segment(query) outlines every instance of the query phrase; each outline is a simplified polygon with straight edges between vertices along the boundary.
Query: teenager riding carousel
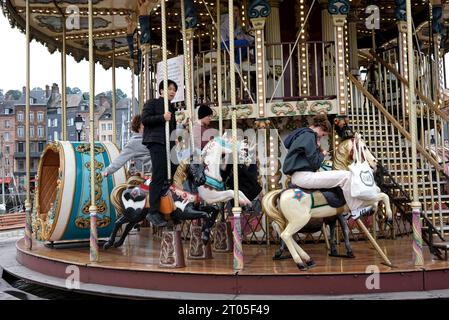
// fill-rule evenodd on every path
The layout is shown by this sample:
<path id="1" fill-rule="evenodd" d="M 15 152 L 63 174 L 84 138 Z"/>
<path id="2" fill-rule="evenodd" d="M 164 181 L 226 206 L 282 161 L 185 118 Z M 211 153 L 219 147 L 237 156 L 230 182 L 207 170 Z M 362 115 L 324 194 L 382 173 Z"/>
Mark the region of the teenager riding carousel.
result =
<path id="1" fill-rule="evenodd" d="M 288 151 L 283 166 L 283 172 L 287 175 L 291 175 L 292 184 L 300 188 L 309 189 L 329 189 L 337 187 L 341 188 L 348 207 L 350 208 L 352 217 L 356 218 L 369 212 L 372 208 L 371 206 L 363 207 L 363 200 L 351 196 L 351 172 L 342 170 L 318 171 L 324 159 L 328 152 L 321 148 L 321 139 L 326 136 L 331 132 L 332 128 L 326 114 L 319 114 L 314 116 L 310 127 L 295 129 L 286 139 L 284 143 Z"/>

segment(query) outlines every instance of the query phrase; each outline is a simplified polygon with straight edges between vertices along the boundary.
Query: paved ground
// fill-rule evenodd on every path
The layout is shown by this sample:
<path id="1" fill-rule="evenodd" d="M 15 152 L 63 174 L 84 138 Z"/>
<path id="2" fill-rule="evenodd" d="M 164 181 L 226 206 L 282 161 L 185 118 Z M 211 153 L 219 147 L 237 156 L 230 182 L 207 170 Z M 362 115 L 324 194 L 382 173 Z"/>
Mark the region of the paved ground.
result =
<path id="1" fill-rule="evenodd" d="M 44 299 L 57 300 L 93 300 L 93 299 L 97 300 L 106 299 L 110 302 L 111 298 L 101 297 L 73 292 L 47 287 L 19 279 L 6 272 L 0 267 L 0 300 L 40 300 Z M 23 229 L 18 230 L 4 231 L 0 232 L 0 251 L 5 250 L 23 236 Z"/>

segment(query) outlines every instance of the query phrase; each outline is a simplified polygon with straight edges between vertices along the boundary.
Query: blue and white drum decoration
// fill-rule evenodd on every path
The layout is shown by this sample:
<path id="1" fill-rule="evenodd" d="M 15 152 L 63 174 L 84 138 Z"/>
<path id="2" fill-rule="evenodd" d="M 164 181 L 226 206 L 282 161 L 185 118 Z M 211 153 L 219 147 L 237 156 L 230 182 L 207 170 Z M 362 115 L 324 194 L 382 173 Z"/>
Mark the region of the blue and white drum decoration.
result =
<path id="1" fill-rule="evenodd" d="M 63 141 L 57 141 L 47 145 L 41 157 L 36 180 L 36 192 L 34 200 L 32 219 L 34 236 L 39 240 L 48 241 L 84 240 L 90 237 L 90 215 L 89 211 L 91 190 L 90 159 L 90 144 L 86 143 Z M 116 212 L 110 202 L 110 193 L 115 186 L 125 182 L 125 172 L 123 168 L 112 175 L 104 177 L 100 174 L 119 154 L 118 148 L 111 142 L 97 143 L 95 145 L 95 193 L 96 197 L 98 238 L 108 237 L 112 231 L 116 216 Z"/>

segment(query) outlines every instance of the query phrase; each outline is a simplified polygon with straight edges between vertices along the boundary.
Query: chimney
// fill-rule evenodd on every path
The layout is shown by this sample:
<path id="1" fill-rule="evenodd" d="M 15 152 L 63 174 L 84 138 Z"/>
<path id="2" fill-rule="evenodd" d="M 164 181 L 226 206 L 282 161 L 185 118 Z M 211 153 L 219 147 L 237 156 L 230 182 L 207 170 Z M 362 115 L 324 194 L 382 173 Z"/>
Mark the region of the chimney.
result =
<path id="1" fill-rule="evenodd" d="M 57 83 L 53 83 L 51 93 L 54 94 L 59 94 L 59 88 Z"/>
<path id="2" fill-rule="evenodd" d="M 106 108 L 109 106 L 109 103 L 107 98 L 106 95 L 101 95 L 100 98 L 100 106 L 102 106 Z"/>
<path id="3" fill-rule="evenodd" d="M 50 97 L 50 89 L 49 85 L 46 85 L 45 88 L 45 97 L 48 98 Z"/>

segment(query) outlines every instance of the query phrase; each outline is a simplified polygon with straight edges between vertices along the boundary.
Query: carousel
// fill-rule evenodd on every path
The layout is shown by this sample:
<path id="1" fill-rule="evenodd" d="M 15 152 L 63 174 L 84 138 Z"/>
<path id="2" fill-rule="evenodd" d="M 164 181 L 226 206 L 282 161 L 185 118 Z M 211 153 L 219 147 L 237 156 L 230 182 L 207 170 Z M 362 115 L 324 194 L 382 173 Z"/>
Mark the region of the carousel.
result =
<path id="1" fill-rule="evenodd" d="M 5 255 L 4 270 L 28 281 L 92 294 L 134 298 L 198 299 L 345 297 L 449 297 L 449 285 L 446 236 L 449 230 L 449 148 L 445 61 L 448 44 L 449 5 L 446 1 L 282 0 L 265 1 L 155 0 L 27 0 L 1 0 L 3 12 L 13 26 L 27 34 L 27 97 L 30 92 L 30 41 L 35 38 L 52 52 L 60 51 L 62 97 L 66 96 L 66 55 L 89 60 L 90 105 L 88 142 L 67 142 L 67 127 L 62 127 L 62 141 L 50 142 L 41 155 L 33 198 L 27 187 L 25 236 Z M 176 120 L 184 135 L 175 148 L 193 150 L 193 123 L 199 119 L 194 106 L 205 103 L 213 109 L 211 138 L 196 161 L 181 161 L 174 172 L 167 161 L 168 180 L 173 183 L 165 189 L 160 210 L 168 224 L 160 229 L 146 222 L 150 178 L 143 173 L 132 176 L 125 168 L 105 177 L 101 173 L 121 152 L 114 142 L 95 142 L 94 89 L 95 63 L 111 70 L 111 87 L 115 93 L 115 68 L 128 68 L 133 90 L 137 87 L 140 114 L 145 102 L 158 96 L 159 83 L 177 79 L 180 97 L 176 96 Z M 312 116 L 324 113 L 333 124 L 333 133 L 321 140 L 321 147 L 329 152 L 320 170 L 348 170 L 355 159 L 368 165 L 381 192 L 368 203 L 374 210 L 359 217 L 343 215 L 350 210 L 338 190 L 303 190 L 292 185 L 291 178 L 281 170 L 288 151 L 283 141 L 295 128 L 308 127 Z M 26 115 L 26 185 L 30 185 L 29 119 Z M 61 123 L 67 124 L 66 99 L 61 99 Z M 166 112 L 169 107 L 168 89 L 162 93 Z M 112 102 L 113 131 L 116 129 L 114 98 Z M 166 141 L 166 158 L 170 160 L 170 141 Z M 28 98 L 25 112 L 31 110 Z"/>

